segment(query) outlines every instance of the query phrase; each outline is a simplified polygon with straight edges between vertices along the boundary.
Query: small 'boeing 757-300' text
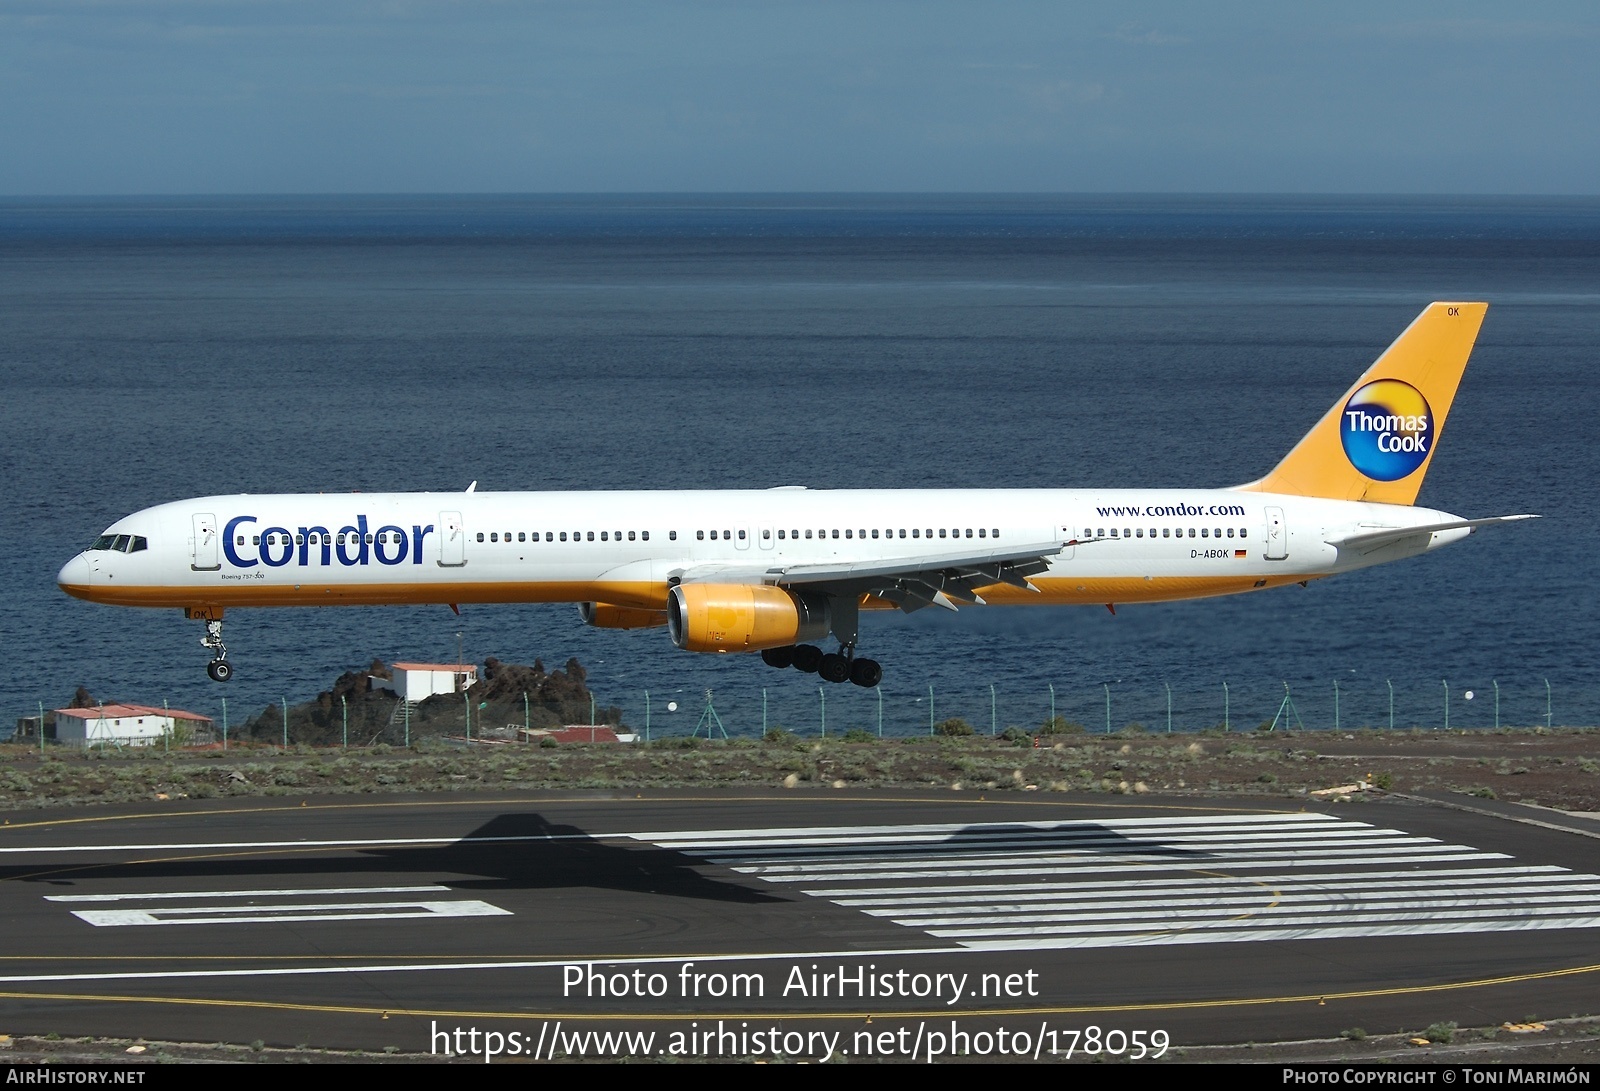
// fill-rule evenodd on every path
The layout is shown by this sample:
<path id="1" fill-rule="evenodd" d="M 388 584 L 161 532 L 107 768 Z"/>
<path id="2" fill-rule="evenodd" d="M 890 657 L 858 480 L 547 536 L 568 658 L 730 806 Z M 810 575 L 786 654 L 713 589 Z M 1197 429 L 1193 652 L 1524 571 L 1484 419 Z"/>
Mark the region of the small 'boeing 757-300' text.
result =
<path id="1" fill-rule="evenodd" d="M 70 596 L 105 604 L 180 608 L 204 625 L 210 677 L 225 681 L 234 672 L 221 637 L 225 610 L 246 607 L 539 602 L 575 602 L 588 624 L 606 628 L 666 627 L 678 648 L 705 653 L 760 652 L 764 661 L 871 688 L 883 675 L 878 662 L 857 655 L 860 610 L 1034 604 L 1120 604 L 1217 596 L 1297 583 L 1420 554 L 1470 535 L 1475 528 L 1534 516 L 1470 518 L 1413 506 L 1486 311 L 1485 303 L 1432 303 L 1268 475 L 1248 484 L 1213 490 L 980 489 L 974 490 L 824 490 L 790 486 L 761 490 L 345 494 L 212 496 L 163 504 L 119 519 L 62 568 L 57 581 Z M 838 651 L 818 648 L 832 634 Z"/>

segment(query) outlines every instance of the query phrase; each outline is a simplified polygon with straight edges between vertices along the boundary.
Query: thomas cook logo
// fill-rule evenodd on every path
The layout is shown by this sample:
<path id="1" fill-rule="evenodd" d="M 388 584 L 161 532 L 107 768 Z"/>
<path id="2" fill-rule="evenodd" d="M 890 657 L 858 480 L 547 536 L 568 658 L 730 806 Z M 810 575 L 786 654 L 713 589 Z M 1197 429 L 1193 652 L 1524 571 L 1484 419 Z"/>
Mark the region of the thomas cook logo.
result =
<path id="1" fill-rule="evenodd" d="M 1362 386 L 1347 402 L 1342 415 L 1340 433 L 1343 448 L 1351 464 L 1364 475 L 1378 481 L 1395 481 L 1410 475 L 1425 462 L 1431 451 L 1435 434 L 1434 418 L 1427 400 L 1416 388 L 1401 380 L 1381 379 Z"/>

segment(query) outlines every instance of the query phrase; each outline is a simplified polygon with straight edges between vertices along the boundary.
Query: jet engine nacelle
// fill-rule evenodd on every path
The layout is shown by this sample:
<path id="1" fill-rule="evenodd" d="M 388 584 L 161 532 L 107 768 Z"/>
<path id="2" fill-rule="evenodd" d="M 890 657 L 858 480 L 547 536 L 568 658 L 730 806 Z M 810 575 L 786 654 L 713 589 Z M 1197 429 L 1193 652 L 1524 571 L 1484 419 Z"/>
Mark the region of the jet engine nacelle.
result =
<path id="1" fill-rule="evenodd" d="M 697 652 L 748 652 L 825 639 L 832 624 L 827 596 L 795 594 L 778 587 L 762 585 L 692 583 L 674 586 L 669 593 L 667 616 L 670 635 L 676 647 Z"/>
<path id="2" fill-rule="evenodd" d="M 656 627 L 668 624 L 667 611 L 616 606 L 611 604 L 594 602 L 583 602 L 578 604 L 579 615 L 587 625 L 601 628 L 626 630 Z"/>

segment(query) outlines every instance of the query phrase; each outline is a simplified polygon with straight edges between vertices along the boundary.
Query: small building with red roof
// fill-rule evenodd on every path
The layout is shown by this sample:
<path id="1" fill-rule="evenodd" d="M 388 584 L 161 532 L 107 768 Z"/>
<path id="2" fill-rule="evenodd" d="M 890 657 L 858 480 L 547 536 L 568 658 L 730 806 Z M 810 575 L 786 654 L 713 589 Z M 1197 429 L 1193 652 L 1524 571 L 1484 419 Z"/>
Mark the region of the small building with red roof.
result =
<path id="1" fill-rule="evenodd" d="M 54 709 L 54 739 L 61 744 L 87 746 L 103 744 L 130 746 L 146 746 L 158 744 L 165 738 L 176 739 L 186 734 L 185 743 L 209 742 L 213 724 L 212 718 L 184 710 L 116 703 L 87 708 Z"/>

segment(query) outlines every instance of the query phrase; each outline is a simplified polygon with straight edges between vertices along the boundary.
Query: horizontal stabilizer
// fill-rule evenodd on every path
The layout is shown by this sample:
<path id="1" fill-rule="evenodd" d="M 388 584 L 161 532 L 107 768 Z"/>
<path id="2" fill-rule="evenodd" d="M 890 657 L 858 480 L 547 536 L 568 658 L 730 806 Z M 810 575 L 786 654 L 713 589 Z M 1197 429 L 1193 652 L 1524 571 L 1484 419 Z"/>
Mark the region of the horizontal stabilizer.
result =
<path id="1" fill-rule="evenodd" d="M 1539 518 L 1531 513 L 1470 520 L 1455 520 L 1408 527 L 1376 529 L 1334 539 L 1328 539 L 1326 543 L 1341 549 L 1350 549 L 1366 552 L 1409 538 L 1456 529 L 1469 529 Z"/>

